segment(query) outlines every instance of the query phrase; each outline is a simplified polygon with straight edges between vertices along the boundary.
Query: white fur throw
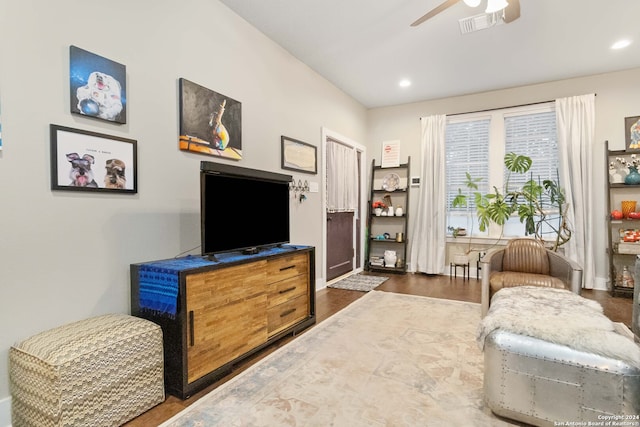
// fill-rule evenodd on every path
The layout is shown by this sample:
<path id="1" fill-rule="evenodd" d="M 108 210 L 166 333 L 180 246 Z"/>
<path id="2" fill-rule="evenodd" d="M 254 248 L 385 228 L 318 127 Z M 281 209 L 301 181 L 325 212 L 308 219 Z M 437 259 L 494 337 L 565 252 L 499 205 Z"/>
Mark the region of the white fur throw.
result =
<path id="1" fill-rule="evenodd" d="M 640 367 L 640 347 L 630 339 L 616 332 L 612 321 L 605 316 L 599 303 L 582 297 L 567 290 L 543 287 L 521 286 L 501 289 L 492 298 L 489 312 L 479 325 L 477 333 L 477 343 L 483 350 L 485 337 L 495 329 L 500 329 L 519 334 L 524 335 L 567 346 L 576 350 L 592 353 L 626 362 L 632 366 Z"/>

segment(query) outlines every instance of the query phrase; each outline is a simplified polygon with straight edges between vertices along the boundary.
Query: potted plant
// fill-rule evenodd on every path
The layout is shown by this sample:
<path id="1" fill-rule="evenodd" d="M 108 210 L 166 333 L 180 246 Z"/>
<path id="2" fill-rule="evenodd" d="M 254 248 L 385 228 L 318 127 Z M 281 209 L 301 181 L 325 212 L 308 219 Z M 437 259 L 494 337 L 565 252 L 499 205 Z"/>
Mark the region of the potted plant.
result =
<path id="1" fill-rule="evenodd" d="M 525 234 L 533 236 L 554 251 L 571 239 L 571 232 L 566 220 L 566 204 L 564 190 L 559 184 L 559 178 L 551 179 L 536 180 L 532 177 L 520 188 L 510 188 L 510 179 L 513 174 L 526 174 L 531 168 L 533 162 L 530 157 L 513 153 L 507 153 L 504 158 L 504 164 L 508 172 L 502 191 L 494 186 L 492 191 L 485 194 L 479 192 L 477 184 L 480 180 L 466 173 L 465 186 L 471 190 L 474 198 L 480 232 L 486 230 L 492 222 L 502 227 L 513 214 L 517 214 L 521 221 L 525 226 Z M 460 188 L 453 202 L 454 207 L 467 207 L 467 197 Z M 552 238 L 544 238 L 550 234 Z"/>

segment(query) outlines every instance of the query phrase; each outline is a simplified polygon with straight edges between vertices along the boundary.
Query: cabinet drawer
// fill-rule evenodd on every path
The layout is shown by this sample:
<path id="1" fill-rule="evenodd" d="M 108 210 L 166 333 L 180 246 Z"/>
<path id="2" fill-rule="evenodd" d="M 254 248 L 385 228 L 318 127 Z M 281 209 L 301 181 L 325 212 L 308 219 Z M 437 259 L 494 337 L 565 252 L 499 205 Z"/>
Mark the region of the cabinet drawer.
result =
<path id="1" fill-rule="evenodd" d="M 306 274 L 279 281 L 268 285 L 268 308 L 272 308 L 298 296 L 303 295 L 307 295 L 308 282 Z"/>
<path id="2" fill-rule="evenodd" d="M 306 318 L 308 314 L 308 299 L 306 294 L 297 297 L 275 307 L 268 309 L 268 333 L 270 336 Z"/>
<path id="3" fill-rule="evenodd" d="M 285 256 L 270 260 L 267 263 L 267 283 L 271 283 L 297 276 L 304 274 L 306 275 L 308 271 L 308 255 L 303 253 L 304 254 L 296 254 Z"/>

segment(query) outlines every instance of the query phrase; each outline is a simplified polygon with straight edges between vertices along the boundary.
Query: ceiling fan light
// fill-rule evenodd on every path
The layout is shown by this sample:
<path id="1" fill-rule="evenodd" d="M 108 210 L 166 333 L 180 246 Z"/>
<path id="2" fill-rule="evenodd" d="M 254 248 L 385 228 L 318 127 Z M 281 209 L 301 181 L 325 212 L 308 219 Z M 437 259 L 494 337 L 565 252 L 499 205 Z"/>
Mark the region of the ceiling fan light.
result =
<path id="1" fill-rule="evenodd" d="M 481 2 L 481 0 L 463 0 L 466 5 L 473 8 L 478 6 Z"/>
<path id="2" fill-rule="evenodd" d="M 508 4 L 507 0 L 488 0 L 487 3 L 487 7 L 485 11 L 485 13 L 494 13 L 499 11 L 503 9 L 508 6 Z"/>

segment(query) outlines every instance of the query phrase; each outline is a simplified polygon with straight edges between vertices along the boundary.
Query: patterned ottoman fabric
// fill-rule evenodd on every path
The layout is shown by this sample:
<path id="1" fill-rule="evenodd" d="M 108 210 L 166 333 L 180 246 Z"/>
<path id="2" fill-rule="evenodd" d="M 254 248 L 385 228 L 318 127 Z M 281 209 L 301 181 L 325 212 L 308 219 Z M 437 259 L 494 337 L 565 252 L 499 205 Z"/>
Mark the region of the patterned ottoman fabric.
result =
<path id="1" fill-rule="evenodd" d="M 13 427 L 30 426 L 119 426 L 158 404 L 164 401 L 163 352 L 162 330 L 155 323 L 139 318 L 121 314 L 110 314 L 76 322 L 46 331 L 31 337 L 10 348 L 10 383 L 12 398 L 12 423 Z"/>

